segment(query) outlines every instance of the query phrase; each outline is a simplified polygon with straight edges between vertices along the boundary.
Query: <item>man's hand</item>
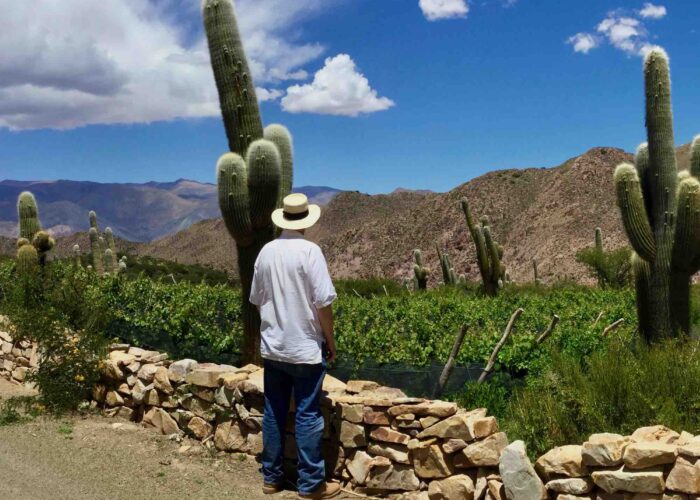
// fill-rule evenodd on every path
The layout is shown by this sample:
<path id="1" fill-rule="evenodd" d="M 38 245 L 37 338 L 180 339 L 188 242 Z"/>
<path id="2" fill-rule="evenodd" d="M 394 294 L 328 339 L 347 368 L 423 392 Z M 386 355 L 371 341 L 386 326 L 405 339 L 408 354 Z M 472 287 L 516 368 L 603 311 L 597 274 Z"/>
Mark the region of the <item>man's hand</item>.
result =
<path id="1" fill-rule="evenodd" d="M 332 306 L 328 306 L 317 310 L 320 324 L 322 329 L 328 351 L 327 363 L 332 363 L 336 358 L 336 347 L 334 337 L 334 324 Z"/>

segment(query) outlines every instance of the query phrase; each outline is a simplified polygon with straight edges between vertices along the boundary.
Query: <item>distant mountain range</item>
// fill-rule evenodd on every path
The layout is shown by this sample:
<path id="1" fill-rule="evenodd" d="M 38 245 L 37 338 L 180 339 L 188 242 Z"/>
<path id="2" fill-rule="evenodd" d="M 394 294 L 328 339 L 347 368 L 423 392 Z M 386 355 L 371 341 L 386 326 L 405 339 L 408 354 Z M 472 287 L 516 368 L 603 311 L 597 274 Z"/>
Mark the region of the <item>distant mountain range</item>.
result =
<path id="1" fill-rule="evenodd" d="M 6 180 L 0 181 L 0 236 L 16 237 L 17 229 L 16 200 L 21 191 L 29 190 L 37 197 L 43 226 L 56 236 L 64 236 L 89 229 L 88 212 L 95 209 L 101 227 L 111 227 L 116 235 L 123 239 L 135 242 L 146 242 L 156 240 L 183 230 L 202 220 L 219 217 L 216 185 L 183 179 L 172 182 L 161 183 L 157 182 L 116 184 L 61 180 L 53 181 L 20 181 Z M 294 190 L 307 194 L 313 203 L 325 205 L 341 191 L 330 187 L 304 186 Z"/>

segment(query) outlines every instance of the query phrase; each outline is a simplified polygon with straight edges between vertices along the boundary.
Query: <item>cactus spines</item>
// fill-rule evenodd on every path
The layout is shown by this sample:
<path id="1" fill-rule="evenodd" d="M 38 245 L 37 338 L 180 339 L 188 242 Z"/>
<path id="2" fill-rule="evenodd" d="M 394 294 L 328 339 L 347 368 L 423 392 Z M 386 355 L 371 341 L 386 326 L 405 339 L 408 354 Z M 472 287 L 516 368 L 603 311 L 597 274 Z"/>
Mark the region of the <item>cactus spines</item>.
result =
<path id="1" fill-rule="evenodd" d="M 647 54 L 644 63 L 647 141 L 638 148 L 635 165 L 623 164 L 617 167 L 614 178 L 619 206 L 627 235 L 636 254 L 632 261 L 636 288 L 640 331 L 645 340 L 649 341 L 676 334 L 689 332 L 689 292 L 690 276 L 700 269 L 700 252 L 698 246 L 700 239 L 700 185 L 695 177 L 691 176 L 694 171 L 691 160 L 691 175 L 678 175 L 673 130 L 670 77 L 668 59 L 663 49 L 654 49 Z"/>
<path id="2" fill-rule="evenodd" d="M 108 228 L 105 228 L 105 237 L 107 245 L 107 248 L 111 250 L 116 260 L 117 252 L 116 245 L 112 229 L 110 227 L 106 227 Z"/>
<path id="3" fill-rule="evenodd" d="M 39 257 L 36 248 L 30 244 L 25 244 L 18 248 L 17 255 L 17 271 L 20 276 L 30 276 L 38 266 Z"/>
<path id="4" fill-rule="evenodd" d="M 89 235 L 91 248 L 91 255 L 92 267 L 98 275 L 98 276 L 102 276 L 104 272 L 103 255 L 100 246 L 98 233 L 96 227 L 91 227 L 89 231 Z"/>
<path id="5" fill-rule="evenodd" d="M 32 193 L 25 191 L 20 194 L 17 205 L 19 225 L 19 234 L 20 238 L 24 238 L 31 242 L 37 232 L 41 230 L 41 225 L 39 221 L 38 208 L 34 195 Z"/>
<path id="6" fill-rule="evenodd" d="M 217 164 L 217 179 L 219 204 L 227 229 L 237 243 L 239 276 L 242 284 L 242 316 L 244 328 L 243 359 L 247 362 L 259 362 L 259 349 L 260 321 L 257 309 L 248 302 L 253 273 L 254 263 L 261 248 L 275 237 L 275 230 L 271 222 L 271 214 L 291 189 L 293 176 L 293 156 L 292 139 L 287 129 L 280 125 L 271 125 L 263 130 L 255 87 L 241 41 L 232 0 L 203 0 L 203 17 L 213 71 L 230 152 L 221 156 Z"/>
<path id="7" fill-rule="evenodd" d="M 205 0 L 202 7 L 204 24 L 207 37 L 211 61 L 219 97 L 220 105 L 230 151 L 244 156 L 251 142 L 263 137 L 263 129 L 254 84 L 242 44 L 235 14 L 235 10 L 231 0 Z"/>
<path id="8" fill-rule="evenodd" d="M 428 277 L 430 273 L 429 269 L 423 266 L 422 257 L 422 253 L 420 249 L 415 249 L 413 253 L 415 261 L 414 268 L 414 274 L 415 276 L 414 281 L 416 290 L 426 290 L 427 288 Z"/>
<path id="9" fill-rule="evenodd" d="M 99 232 L 99 229 L 97 221 L 97 217 L 96 212 L 91 210 L 89 213 L 89 220 L 90 226 L 91 228 L 95 228 L 95 230 Z"/>

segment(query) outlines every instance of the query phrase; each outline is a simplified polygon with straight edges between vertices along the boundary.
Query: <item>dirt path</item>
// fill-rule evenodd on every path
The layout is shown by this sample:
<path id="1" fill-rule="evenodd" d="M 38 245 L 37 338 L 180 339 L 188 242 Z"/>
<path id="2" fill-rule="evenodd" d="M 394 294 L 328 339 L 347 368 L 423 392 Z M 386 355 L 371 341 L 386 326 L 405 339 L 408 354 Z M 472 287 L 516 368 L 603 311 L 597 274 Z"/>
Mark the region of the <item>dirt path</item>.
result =
<path id="1" fill-rule="evenodd" d="M 232 454 L 212 455 L 195 441 L 175 442 L 146 430 L 135 424 L 96 416 L 86 418 L 74 417 L 59 419 L 41 418 L 33 422 L 0 427 L 0 497 L 10 500 L 155 499 L 167 498 L 268 500 L 298 498 L 294 492 L 286 492 L 272 496 L 262 495 L 258 464 L 250 457 Z M 0 379 L 0 398 L 26 394 L 27 390 Z"/>

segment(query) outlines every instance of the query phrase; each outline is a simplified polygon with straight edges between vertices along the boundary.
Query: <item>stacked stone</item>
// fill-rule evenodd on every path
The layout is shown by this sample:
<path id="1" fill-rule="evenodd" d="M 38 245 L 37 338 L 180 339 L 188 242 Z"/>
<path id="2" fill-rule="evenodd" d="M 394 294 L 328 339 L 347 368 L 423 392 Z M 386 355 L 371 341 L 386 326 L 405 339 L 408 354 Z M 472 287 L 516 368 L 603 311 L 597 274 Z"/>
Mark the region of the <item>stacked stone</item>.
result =
<path id="1" fill-rule="evenodd" d="M 551 497 L 560 500 L 589 499 L 612 500 L 700 500 L 700 436 L 696 437 L 686 432 L 680 434 L 663 426 L 657 426 L 639 428 L 629 436 L 605 433 L 592 435 L 583 445 L 562 446 L 549 451 L 536 461 L 535 468 Z"/>
<path id="2" fill-rule="evenodd" d="M 29 371 L 38 365 L 37 347 L 27 340 L 15 341 L 10 331 L 9 324 L 5 318 L 0 316 L 0 376 L 17 383 L 24 383 L 27 375 Z"/>

